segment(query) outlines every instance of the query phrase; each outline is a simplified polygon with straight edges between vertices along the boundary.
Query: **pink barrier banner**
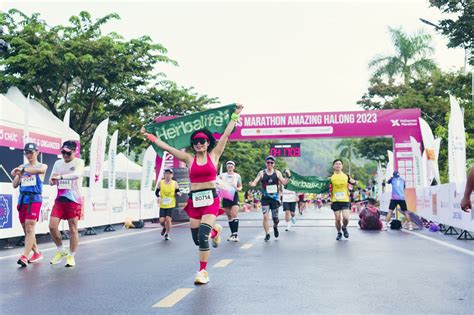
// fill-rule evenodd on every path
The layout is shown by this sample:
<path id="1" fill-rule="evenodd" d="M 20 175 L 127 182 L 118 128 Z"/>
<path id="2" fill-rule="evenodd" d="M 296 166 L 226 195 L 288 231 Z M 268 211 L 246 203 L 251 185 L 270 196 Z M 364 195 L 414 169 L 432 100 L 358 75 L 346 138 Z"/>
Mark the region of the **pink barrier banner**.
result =
<path id="1" fill-rule="evenodd" d="M 62 139 L 43 135 L 34 132 L 30 132 L 29 135 L 30 141 L 36 143 L 40 152 L 51 154 L 59 154 L 60 149 L 61 145 L 61 140 Z M 11 147 L 19 149 L 23 149 L 23 139 L 24 131 L 21 129 L 4 126 L 0 126 L 0 146 Z"/>

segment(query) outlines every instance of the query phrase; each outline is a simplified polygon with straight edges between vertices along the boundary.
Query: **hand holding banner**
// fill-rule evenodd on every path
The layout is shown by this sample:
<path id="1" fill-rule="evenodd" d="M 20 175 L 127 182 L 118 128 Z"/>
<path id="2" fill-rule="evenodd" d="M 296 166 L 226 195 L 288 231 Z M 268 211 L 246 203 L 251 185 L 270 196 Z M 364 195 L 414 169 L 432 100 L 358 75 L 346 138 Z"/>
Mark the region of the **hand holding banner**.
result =
<path id="1" fill-rule="evenodd" d="M 224 132 L 236 107 L 236 104 L 232 104 L 180 117 L 173 119 L 149 124 L 144 127 L 147 132 L 155 135 L 165 142 L 169 145 L 179 150 L 186 148 L 190 145 L 189 138 L 194 131 L 205 128 L 214 133 L 218 133 L 220 134 Z M 154 150 L 162 157 L 163 152 L 153 143 Z"/>

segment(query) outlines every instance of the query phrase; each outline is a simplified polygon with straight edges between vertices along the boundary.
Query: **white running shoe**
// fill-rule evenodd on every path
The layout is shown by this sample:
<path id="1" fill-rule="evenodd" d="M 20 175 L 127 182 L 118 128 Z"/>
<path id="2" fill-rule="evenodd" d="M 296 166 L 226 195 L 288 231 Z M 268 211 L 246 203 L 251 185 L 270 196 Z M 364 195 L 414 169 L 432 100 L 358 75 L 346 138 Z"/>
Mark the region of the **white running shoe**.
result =
<path id="1" fill-rule="evenodd" d="M 408 229 L 409 231 L 413 231 L 413 224 L 410 222 L 408 225 Z"/>
<path id="2" fill-rule="evenodd" d="M 239 237 L 236 235 L 235 234 L 232 241 L 235 242 L 239 242 Z"/>
<path id="3" fill-rule="evenodd" d="M 200 270 L 202 271 L 197 272 L 194 282 L 194 284 L 207 284 L 209 281 L 209 276 L 207 271 L 203 269 L 204 270 Z"/>
<path id="4" fill-rule="evenodd" d="M 385 231 L 389 230 L 388 229 L 388 224 L 383 224 L 382 230 Z"/>

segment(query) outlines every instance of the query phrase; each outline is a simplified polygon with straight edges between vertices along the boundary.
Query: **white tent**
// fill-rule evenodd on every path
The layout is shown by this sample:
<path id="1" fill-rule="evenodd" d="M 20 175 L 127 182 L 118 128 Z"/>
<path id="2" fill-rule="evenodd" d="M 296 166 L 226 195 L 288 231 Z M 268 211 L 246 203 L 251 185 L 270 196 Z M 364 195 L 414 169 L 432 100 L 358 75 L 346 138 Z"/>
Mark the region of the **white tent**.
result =
<path id="1" fill-rule="evenodd" d="M 140 165 L 136 164 L 130 160 L 122 153 L 118 153 L 116 157 L 116 167 L 117 171 L 116 176 L 117 179 L 126 179 L 127 169 L 128 171 L 128 178 L 135 180 L 141 180 L 142 167 Z M 108 178 L 108 161 L 105 160 L 103 170 L 104 174 L 104 178 Z M 90 175 L 90 166 L 86 166 L 84 172 L 84 176 L 89 177 Z"/>
<path id="2" fill-rule="evenodd" d="M 25 129 L 25 110 L 28 110 L 29 114 L 28 124 L 29 130 L 46 136 L 56 137 L 62 139 L 75 140 L 79 140 L 80 136 L 73 130 L 65 126 L 61 119 L 58 118 L 47 109 L 36 101 L 31 98 L 28 104 L 28 100 L 17 87 L 13 87 L 8 90 L 7 94 L 0 96 L 0 106 L 1 108 L 0 123 L 16 128 Z"/>

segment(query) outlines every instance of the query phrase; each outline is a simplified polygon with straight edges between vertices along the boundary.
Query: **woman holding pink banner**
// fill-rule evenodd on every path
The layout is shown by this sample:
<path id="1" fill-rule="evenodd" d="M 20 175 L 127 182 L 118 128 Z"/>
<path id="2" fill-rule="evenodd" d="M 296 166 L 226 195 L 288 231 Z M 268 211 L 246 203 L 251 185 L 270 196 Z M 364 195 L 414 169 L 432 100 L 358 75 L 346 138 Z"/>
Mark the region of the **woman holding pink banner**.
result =
<path id="1" fill-rule="evenodd" d="M 146 133 L 143 127 L 141 131 L 147 138 L 161 149 L 168 152 L 181 161 L 188 165 L 191 190 L 187 204 L 184 209 L 188 214 L 190 218 L 191 232 L 194 243 L 199 247 L 199 253 L 200 267 L 195 278 L 194 284 L 205 284 L 209 282 L 208 272 L 206 270 L 210 252 L 209 243 L 209 238 L 211 238 L 213 247 L 217 247 L 220 241 L 220 234 L 222 227 L 215 223 L 216 217 L 224 212 L 220 207 L 220 200 L 217 194 L 216 188 L 217 166 L 219 159 L 223 152 L 228 139 L 238 120 L 243 107 L 242 105 L 238 104 L 234 111 L 219 142 L 218 143 L 210 131 L 206 129 L 197 130 L 192 133 L 190 139 L 190 145 L 194 154 L 181 151 L 169 145 L 154 135 Z"/>

